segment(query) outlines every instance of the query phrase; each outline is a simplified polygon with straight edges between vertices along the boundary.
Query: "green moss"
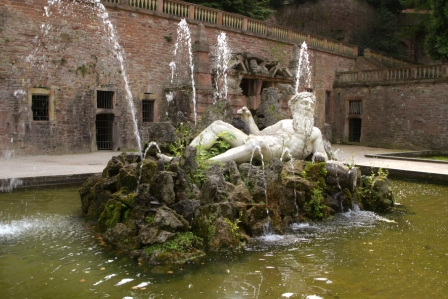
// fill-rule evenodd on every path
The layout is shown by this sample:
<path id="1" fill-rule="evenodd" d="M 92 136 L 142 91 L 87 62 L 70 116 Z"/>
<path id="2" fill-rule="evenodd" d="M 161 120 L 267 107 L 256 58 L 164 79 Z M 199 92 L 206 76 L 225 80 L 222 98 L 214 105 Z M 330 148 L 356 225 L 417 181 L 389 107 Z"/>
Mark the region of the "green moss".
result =
<path id="1" fill-rule="evenodd" d="M 80 66 L 76 69 L 76 72 L 80 71 L 82 76 L 84 77 L 87 73 L 88 72 L 87 68 L 85 64 L 84 64 Z"/>
<path id="2" fill-rule="evenodd" d="M 126 188 L 129 190 L 133 190 L 137 189 L 138 179 L 135 173 L 135 171 L 133 168 L 132 170 L 127 167 L 125 168 L 121 168 L 117 177 L 117 188 L 119 189 Z"/>
<path id="3" fill-rule="evenodd" d="M 325 162 L 315 163 L 307 162 L 302 173 L 302 177 L 306 178 L 309 181 L 316 183 L 316 188 L 325 189 L 326 185 L 325 180 L 327 174 L 327 170 L 325 164 Z"/>
<path id="4" fill-rule="evenodd" d="M 203 211 L 200 216 L 196 217 L 194 220 L 193 228 L 195 234 L 208 242 L 214 237 L 215 233 L 215 229 L 216 216 L 211 209 L 206 210 L 208 211 Z"/>
<path id="5" fill-rule="evenodd" d="M 128 190 L 126 189 L 122 189 L 112 194 L 112 198 L 120 202 L 128 207 L 133 207 L 135 198 L 137 195 L 137 193 L 128 193 Z"/>
<path id="6" fill-rule="evenodd" d="M 202 247 L 202 238 L 196 236 L 191 232 L 185 232 L 181 233 L 176 233 L 176 236 L 172 239 L 164 243 L 151 245 L 145 248 L 145 250 L 150 257 L 156 251 L 158 256 L 159 261 L 161 258 L 162 260 L 164 255 L 176 253 L 187 253 L 199 248 Z"/>
<path id="7" fill-rule="evenodd" d="M 109 199 L 106 204 L 103 211 L 100 216 L 98 220 L 98 224 L 101 231 L 105 231 L 109 228 L 113 228 L 116 224 L 120 222 L 123 205 L 122 203 L 116 200 L 112 199 Z"/>
<path id="8" fill-rule="evenodd" d="M 140 183 L 142 184 L 146 183 L 150 183 L 152 179 L 157 172 L 157 163 L 154 161 L 150 159 L 145 159 L 147 160 L 143 160 L 143 166 L 141 169 L 141 176 Z M 142 164 L 140 163 L 137 167 L 139 170 Z"/>

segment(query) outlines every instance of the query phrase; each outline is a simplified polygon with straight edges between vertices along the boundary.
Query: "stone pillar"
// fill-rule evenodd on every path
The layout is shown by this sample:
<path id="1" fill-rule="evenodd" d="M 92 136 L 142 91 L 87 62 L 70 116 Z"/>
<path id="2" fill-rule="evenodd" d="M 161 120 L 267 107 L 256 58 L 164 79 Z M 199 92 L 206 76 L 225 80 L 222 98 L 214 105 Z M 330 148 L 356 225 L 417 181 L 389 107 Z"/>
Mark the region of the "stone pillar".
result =
<path id="1" fill-rule="evenodd" d="M 210 58 L 209 54 L 210 48 L 207 40 L 207 36 L 203 25 L 202 23 L 197 26 L 196 39 L 193 45 L 194 78 L 196 90 L 196 104 L 197 118 L 201 117 L 204 111 L 213 104 L 213 94 L 211 70 Z"/>
<path id="2" fill-rule="evenodd" d="M 197 26 L 196 40 L 193 45 L 193 55 L 195 78 L 195 83 L 198 88 L 205 87 L 212 88 L 211 79 L 211 70 L 209 52 L 210 52 L 209 45 L 207 41 L 206 32 L 202 23 Z"/>

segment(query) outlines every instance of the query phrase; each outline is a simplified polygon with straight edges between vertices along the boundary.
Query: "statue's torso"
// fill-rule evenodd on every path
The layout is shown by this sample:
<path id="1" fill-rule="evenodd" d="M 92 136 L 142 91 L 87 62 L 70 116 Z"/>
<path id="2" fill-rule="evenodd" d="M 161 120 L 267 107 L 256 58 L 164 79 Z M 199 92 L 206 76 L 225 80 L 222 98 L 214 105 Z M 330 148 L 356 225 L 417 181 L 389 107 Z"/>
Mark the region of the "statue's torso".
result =
<path id="1" fill-rule="evenodd" d="M 303 159 L 312 153 L 312 134 L 306 134 L 303 130 L 302 132 L 294 130 L 293 124 L 292 120 L 283 120 L 281 123 L 281 129 L 270 135 L 268 130 L 262 135 L 250 135 L 250 140 L 256 144 L 263 143 L 267 145 L 266 150 L 262 151 L 265 159 L 269 160 L 273 158 L 280 158 L 287 148 L 292 157 L 298 159 Z M 287 152 L 285 158 L 288 157 Z"/>

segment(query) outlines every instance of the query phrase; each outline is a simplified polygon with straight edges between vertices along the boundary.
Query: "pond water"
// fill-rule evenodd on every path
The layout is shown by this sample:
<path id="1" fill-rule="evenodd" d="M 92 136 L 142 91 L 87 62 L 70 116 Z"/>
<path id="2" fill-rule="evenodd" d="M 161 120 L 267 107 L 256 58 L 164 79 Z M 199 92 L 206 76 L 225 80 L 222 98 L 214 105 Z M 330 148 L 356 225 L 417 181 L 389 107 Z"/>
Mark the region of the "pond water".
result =
<path id="1" fill-rule="evenodd" d="M 287 236 L 267 236 L 259 239 L 238 256 L 211 256 L 191 264 L 172 266 L 156 266 L 140 265 L 123 254 L 116 253 L 103 246 L 92 230 L 85 225 L 80 213 L 80 200 L 76 188 L 53 189 L 0 193 L 0 288 L 2 298 L 285 298 L 447 298 L 448 256 L 448 187 L 399 181 L 391 181 L 391 187 L 402 206 L 393 213 L 380 216 L 370 212 L 349 212 L 319 223 L 296 225 Z"/>

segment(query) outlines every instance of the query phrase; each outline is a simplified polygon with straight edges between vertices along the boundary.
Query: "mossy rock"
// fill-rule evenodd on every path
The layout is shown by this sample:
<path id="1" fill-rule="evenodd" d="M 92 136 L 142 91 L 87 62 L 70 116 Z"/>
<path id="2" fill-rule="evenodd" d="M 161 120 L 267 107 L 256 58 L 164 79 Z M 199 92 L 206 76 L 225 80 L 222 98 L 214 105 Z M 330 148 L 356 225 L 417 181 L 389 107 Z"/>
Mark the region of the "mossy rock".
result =
<path id="1" fill-rule="evenodd" d="M 137 169 L 140 171 L 139 176 L 141 176 L 140 181 L 140 183 L 150 183 L 153 178 L 157 172 L 157 163 L 155 160 L 151 159 L 146 159 L 142 161 L 144 162 L 139 163 Z"/>
<path id="2" fill-rule="evenodd" d="M 138 194 L 136 193 L 128 193 L 128 190 L 126 189 L 121 189 L 121 190 L 116 192 L 113 194 L 112 195 L 112 199 L 116 200 L 131 208 L 134 206 L 135 198 Z"/>
<path id="3" fill-rule="evenodd" d="M 393 195 L 388 186 L 388 179 L 384 177 L 368 177 L 362 176 L 362 183 L 363 181 L 362 187 L 358 187 L 357 190 L 358 199 L 361 203 L 363 208 L 367 210 L 382 212 L 387 211 L 394 207 L 395 200 Z"/>
<path id="4" fill-rule="evenodd" d="M 129 190 L 136 190 L 138 183 L 138 179 L 136 171 L 136 167 L 132 165 L 128 165 L 120 169 L 117 179 L 117 189 L 127 188 Z"/>
<path id="5" fill-rule="evenodd" d="M 103 235 L 103 240 L 114 247 L 120 250 L 124 250 L 128 251 L 135 250 L 141 248 L 140 243 L 137 236 L 136 227 L 134 221 L 127 221 L 124 223 L 118 223 L 112 228 L 108 228 Z"/>
<path id="6" fill-rule="evenodd" d="M 305 191 L 310 190 L 314 188 L 316 184 L 309 180 L 307 176 L 304 177 L 304 171 L 306 164 L 306 162 L 302 160 L 293 160 L 292 162 L 288 162 L 284 163 L 280 176 L 281 176 L 282 185 L 288 188 Z"/>
<path id="7" fill-rule="evenodd" d="M 307 162 L 302 172 L 302 176 L 308 180 L 309 181 L 316 183 L 316 187 L 318 188 L 325 189 L 326 185 L 325 179 L 327 174 L 326 163 L 324 162 L 315 163 Z"/>
<path id="8" fill-rule="evenodd" d="M 188 262 L 205 256 L 205 252 L 201 250 L 193 248 L 188 252 L 184 252 L 182 253 L 178 252 L 156 251 L 149 257 L 149 262 L 153 264 L 160 264 L 158 263 L 167 264 L 184 264 Z"/>
<path id="9" fill-rule="evenodd" d="M 122 159 L 118 156 L 113 156 L 108 162 L 102 173 L 102 177 L 104 178 L 108 178 L 116 176 L 119 173 L 120 169 L 124 167 L 125 166 L 124 159 Z"/>
<path id="10" fill-rule="evenodd" d="M 109 228 L 114 228 L 117 223 L 121 222 L 122 213 L 126 212 L 124 210 L 124 206 L 121 202 L 114 199 L 109 199 L 106 203 L 103 211 L 100 216 L 98 220 L 98 224 L 101 231 L 105 231 Z"/>
<path id="11" fill-rule="evenodd" d="M 96 193 L 95 192 L 95 186 L 97 185 L 101 178 L 97 175 L 92 175 L 85 181 L 81 187 L 80 186 L 79 192 L 81 199 L 81 205 L 83 213 L 86 214 L 88 211 L 92 201 L 94 201 Z"/>
<path id="12" fill-rule="evenodd" d="M 149 263 L 184 263 L 188 261 L 205 255 L 201 249 L 203 245 L 201 238 L 196 236 L 191 232 L 184 232 L 182 233 L 177 233 L 175 237 L 162 244 L 154 244 L 146 247 L 145 251 L 148 257 Z"/>

